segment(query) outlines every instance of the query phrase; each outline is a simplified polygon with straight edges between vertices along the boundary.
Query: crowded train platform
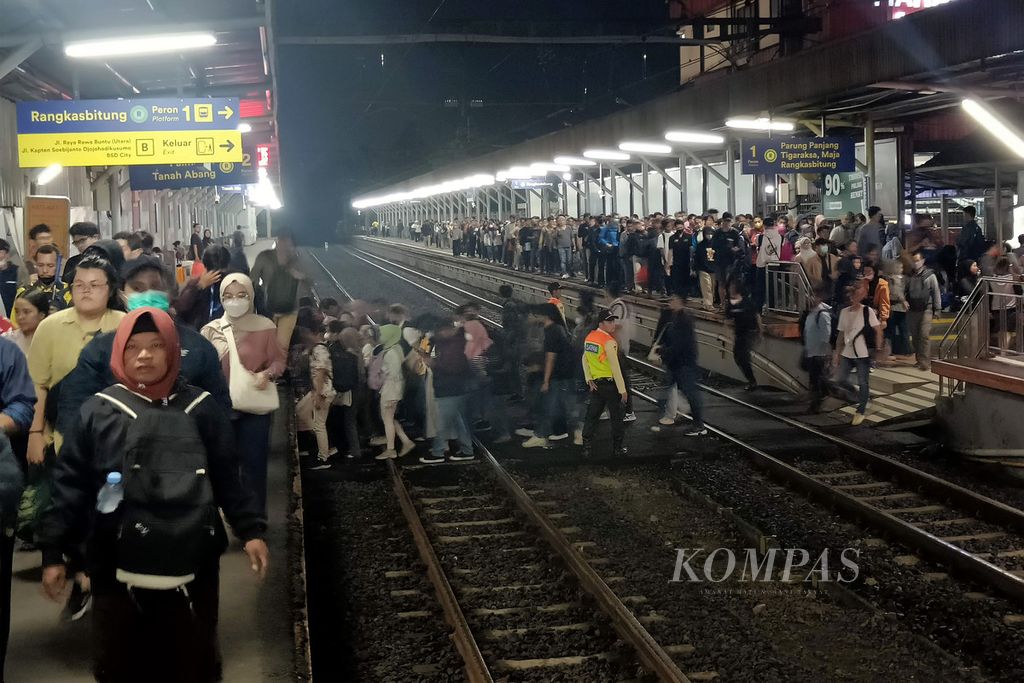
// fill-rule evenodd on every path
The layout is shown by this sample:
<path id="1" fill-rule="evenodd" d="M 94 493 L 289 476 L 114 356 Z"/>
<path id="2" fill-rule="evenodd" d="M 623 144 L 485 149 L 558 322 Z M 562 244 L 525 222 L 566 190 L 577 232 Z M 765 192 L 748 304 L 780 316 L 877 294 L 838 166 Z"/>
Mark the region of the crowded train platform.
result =
<path id="1" fill-rule="evenodd" d="M 1024 37 L 1024 3 L 1005 0 L 516 2 L 283 3 L 279 0 L 0 0 L 0 681 L 165 683 L 277 681 L 457 682 L 596 681 L 1018 681 L 1024 668 L 1024 439 L 1017 427 L 1024 398 Z"/>

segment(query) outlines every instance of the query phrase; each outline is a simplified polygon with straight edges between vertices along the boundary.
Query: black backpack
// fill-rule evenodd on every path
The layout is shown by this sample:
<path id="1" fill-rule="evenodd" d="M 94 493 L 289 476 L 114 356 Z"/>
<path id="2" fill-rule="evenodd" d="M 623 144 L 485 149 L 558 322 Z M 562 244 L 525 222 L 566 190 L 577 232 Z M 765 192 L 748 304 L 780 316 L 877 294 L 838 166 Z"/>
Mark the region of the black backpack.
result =
<path id="1" fill-rule="evenodd" d="M 865 341 L 868 349 L 871 350 L 877 348 L 876 339 L 873 329 L 869 324 L 870 315 L 869 310 L 869 306 L 863 304 L 862 308 L 863 320 L 863 325 L 861 329 L 855 337 L 854 344 L 857 336 L 863 335 Z"/>
<path id="2" fill-rule="evenodd" d="M 359 386 L 358 358 L 341 344 L 336 342 L 324 345 L 329 352 L 332 366 L 332 385 L 336 392 L 341 393 L 353 390 Z"/>
<path id="3" fill-rule="evenodd" d="M 154 589 L 178 588 L 192 581 L 200 567 L 223 549 L 224 538 L 208 469 L 207 453 L 196 422 L 189 414 L 203 401 L 209 399 L 209 393 L 190 387 L 166 401 L 148 401 L 118 384 L 95 394 L 131 418 L 126 436 L 122 475 L 123 499 L 115 515 L 119 515 L 116 551 L 116 579 L 130 586 Z"/>

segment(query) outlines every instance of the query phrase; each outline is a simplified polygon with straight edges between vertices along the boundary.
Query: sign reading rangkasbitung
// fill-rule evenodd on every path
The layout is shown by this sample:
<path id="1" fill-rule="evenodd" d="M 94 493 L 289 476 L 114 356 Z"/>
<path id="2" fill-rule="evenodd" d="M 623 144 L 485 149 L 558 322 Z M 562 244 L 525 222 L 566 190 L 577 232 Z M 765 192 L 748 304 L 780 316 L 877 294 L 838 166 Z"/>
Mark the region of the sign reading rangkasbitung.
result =
<path id="1" fill-rule="evenodd" d="M 747 174 L 799 173 L 812 173 L 817 174 L 855 171 L 856 163 L 854 139 L 846 137 L 821 137 L 817 138 L 777 137 L 778 138 L 742 139 L 741 147 L 742 173 Z"/>
<path id="2" fill-rule="evenodd" d="M 54 163 L 69 166 L 158 164 L 167 163 L 237 163 L 242 161 L 241 134 L 237 131 L 239 106 L 236 98 L 205 99 L 87 100 L 23 102 L 17 103 L 17 122 L 19 161 L 21 168 L 44 167 Z"/>

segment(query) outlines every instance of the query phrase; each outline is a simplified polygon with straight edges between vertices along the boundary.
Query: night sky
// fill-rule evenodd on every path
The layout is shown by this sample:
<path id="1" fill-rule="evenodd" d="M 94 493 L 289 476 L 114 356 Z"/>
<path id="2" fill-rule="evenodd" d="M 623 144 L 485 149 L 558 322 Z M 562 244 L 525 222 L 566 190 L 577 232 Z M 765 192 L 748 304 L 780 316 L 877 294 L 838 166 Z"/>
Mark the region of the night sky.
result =
<path id="1" fill-rule="evenodd" d="M 638 103 L 677 87 L 678 49 L 670 45 L 562 45 L 554 42 L 540 45 L 496 45 L 428 44 L 368 46 L 281 46 L 277 49 L 281 159 L 285 209 L 280 220 L 311 241 L 327 239 L 338 221 L 355 218 L 348 206 L 353 195 L 442 166 L 453 159 L 472 157 Z M 490 2 L 463 0 L 407 0 L 344 2 L 333 0 L 277 3 L 276 36 L 467 32 L 518 35 L 672 34 L 665 0 L 522 0 Z"/>

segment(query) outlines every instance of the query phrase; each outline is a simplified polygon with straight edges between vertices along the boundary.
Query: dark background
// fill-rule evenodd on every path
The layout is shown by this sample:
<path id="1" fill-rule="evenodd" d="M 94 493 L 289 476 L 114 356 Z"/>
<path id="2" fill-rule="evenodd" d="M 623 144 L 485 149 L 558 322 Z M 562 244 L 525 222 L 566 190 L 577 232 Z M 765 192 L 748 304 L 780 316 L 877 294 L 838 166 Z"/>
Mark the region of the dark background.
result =
<path id="1" fill-rule="evenodd" d="M 280 140 L 284 215 L 274 223 L 285 223 L 311 242 L 331 237 L 338 221 L 355 220 L 350 197 L 442 166 L 454 159 L 472 157 L 635 104 L 678 87 L 678 48 L 671 45 L 563 45 L 554 38 L 546 44 L 396 44 L 372 46 L 277 46 Z M 514 35 L 672 35 L 673 27 L 664 0 L 523 0 L 487 2 L 476 0 L 384 0 L 372 1 L 306 0 L 276 3 L 275 36 L 411 34 L 460 32 Z"/>

